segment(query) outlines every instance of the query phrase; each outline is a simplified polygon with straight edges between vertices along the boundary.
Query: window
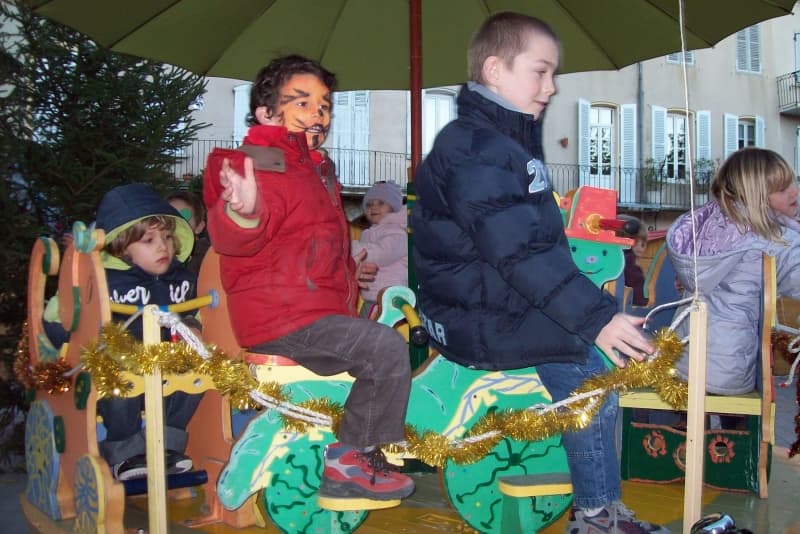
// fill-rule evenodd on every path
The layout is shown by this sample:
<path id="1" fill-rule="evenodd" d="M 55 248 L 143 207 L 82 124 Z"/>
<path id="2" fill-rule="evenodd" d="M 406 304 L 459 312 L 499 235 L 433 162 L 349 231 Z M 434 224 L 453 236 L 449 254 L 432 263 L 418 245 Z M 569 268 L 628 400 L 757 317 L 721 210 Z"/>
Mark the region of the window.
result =
<path id="1" fill-rule="evenodd" d="M 733 152 L 740 148 L 747 146 L 765 147 L 765 123 L 762 117 L 758 116 L 738 116 L 734 114 L 724 114 L 724 157 L 726 158 Z"/>
<path id="2" fill-rule="evenodd" d="M 665 177 L 672 180 L 686 180 L 686 151 L 687 119 L 685 114 L 674 113 L 670 112 L 667 115 L 664 127 L 665 131 L 665 165 L 664 167 Z"/>
<path id="3" fill-rule="evenodd" d="M 600 181 L 609 179 L 611 175 L 614 123 L 614 110 L 608 107 L 592 106 L 590 110 L 589 141 L 589 173 L 591 178 Z"/>
<path id="4" fill-rule="evenodd" d="M 683 55 L 686 65 L 695 65 L 694 51 L 686 51 L 684 56 L 681 52 L 674 53 L 666 55 L 666 62 L 670 63 L 681 64 L 681 56 Z"/>
<path id="5" fill-rule="evenodd" d="M 738 122 L 738 148 L 742 148 L 746 147 L 755 146 L 755 122 L 751 119 L 740 119 Z"/>
<path id="6" fill-rule="evenodd" d="M 622 202 L 633 202 L 635 198 L 636 136 L 636 104 L 616 105 L 612 103 L 591 103 L 586 100 L 578 99 L 578 162 L 580 185 L 585 185 L 618 190 Z"/>
<path id="7" fill-rule="evenodd" d="M 761 73 L 761 59 L 760 30 L 758 24 L 747 28 L 736 33 L 736 69 L 738 72 Z"/>
<path id="8" fill-rule="evenodd" d="M 422 156 L 423 158 L 431 151 L 436 136 L 442 128 L 456 117 L 456 91 L 444 88 L 436 88 L 438 89 L 423 90 L 421 116 L 422 125 L 421 140 Z M 410 93 L 408 93 L 408 106 L 409 112 L 407 116 L 407 153 L 411 153 Z"/>
<path id="9" fill-rule="evenodd" d="M 237 145 L 241 143 L 247 132 L 248 128 L 246 121 L 249 114 L 249 106 L 251 83 L 238 85 L 233 88 L 234 96 L 233 136 L 233 142 Z"/>

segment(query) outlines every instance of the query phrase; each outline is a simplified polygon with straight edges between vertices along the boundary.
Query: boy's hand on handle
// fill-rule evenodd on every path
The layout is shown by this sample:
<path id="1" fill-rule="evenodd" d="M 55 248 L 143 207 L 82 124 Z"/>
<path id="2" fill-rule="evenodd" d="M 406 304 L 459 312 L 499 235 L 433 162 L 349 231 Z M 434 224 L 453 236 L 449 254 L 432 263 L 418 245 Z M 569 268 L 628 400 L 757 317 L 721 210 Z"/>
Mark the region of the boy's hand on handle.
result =
<path id="1" fill-rule="evenodd" d="M 366 262 L 367 251 L 364 249 L 354 256 L 354 260 L 356 264 L 356 280 L 360 289 L 369 289 L 369 283 L 374 282 L 378 269 L 377 264 L 372 262 Z"/>
<path id="2" fill-rule="evenodd" d="M 646 318 L 632 316 L 627 314 L 617 313 L 612 319 L 600 332 L 595 343 L 617 367 L 624 368 L 627 364 L 623 354 L 638 361 L 642 361 L 645 357 L 654 351 L 654 347 L 643 334 L 640 328 Z"/>
<path id="3" fill-rule="evenodd" d="M 250 157 L 246 157 L 244 161 L 244 176 L 233 170 L 228 159 L 224 158 L 222 167 L 220 171 L 220 182 L 223 187 L 222 199 L 229 204 L 230 209 L 241 215 L 252 215 L 255 211 L 258 187 L 255 180 L 253 161 Z"/>

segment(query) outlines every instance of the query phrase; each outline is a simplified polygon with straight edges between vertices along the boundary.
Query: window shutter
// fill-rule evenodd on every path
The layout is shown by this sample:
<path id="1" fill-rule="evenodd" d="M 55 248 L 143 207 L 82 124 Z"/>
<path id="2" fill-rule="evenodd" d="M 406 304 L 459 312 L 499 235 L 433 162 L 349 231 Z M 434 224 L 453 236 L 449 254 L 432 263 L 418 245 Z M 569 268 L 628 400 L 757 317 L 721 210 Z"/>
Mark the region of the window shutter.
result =
<path id="1" fill-rule="evenodd" d="M 360 150 L 368 150 L 369 142 L 369 91 L 357 91 L 353 93 L 353 148 Z"/>
<path id="2" fill-rule="evenodd" d="M 755 73 L 761 73 L 761 57 L 760 34 L 760 29 L 758 25 L 755 25 L 748 28 L 747 30 L 749 38 L 749 56 L 750 61 L 749 70 Z"/>
<path id="3" fill-rule="evenodd" d="M 747 51 L 747 29 L 736 32 L 736 71 L 744 71 L 748 70 Z"/>
<path id="4" fill-rule="evenodd" d="M 765 141 L 765 122 L 762 116 L 755 116 L 755 146 L 762 148 L 766 146 Z"/>
<path id="5" fill-rule="evenodd" d="M 711 160 L 711 134 L 710 130 L 711 126 L 710 111 L 698 111 L 696 115 L 697 149 L 697 160 Z"/>
<path id="6" fill-rule="evenodd" d="M 738 149 L 738 116 L 736 115 L 726 113 L 724 116 L 724 143 L 723 150 L 724 158 L 726 158 Z"/>
<path id="7" fill-rule="evenodd" d="M 636 176 L 635 168 L 638 167 L 637 156 L 636 133 L 636 118 L 637 108 L 636 104 L 626 104 L 621 106 L 620 117 L 620 202 L 636 202 L 636 188 L 635 184 Z"/>
<path id="8" fill-rule="evenodd" d="M 665 135 L 666 109 L 659 106 L 652 106 L 651 134 L 652 154 L 652 158 L 655 164 L 659 165 L 665 161 L 665 148 L 666 144 Z"/>
<path id="9" fill-rule="evenodd" d="M 369 91 L 353 91 L 352 96 L 352 144 L 354 163 L 354 173 L 353 179 L 357 181 L 359 185 L 368 185 L 370 175 L 369 170 Z"/>
<path id="10" fill-rule="evenodd" d="M 330 146 L 333 150 L 329 154 L 335 165 L 339 181 L 343 184 L 350 184 L 354 174 L 353 144 L 352 123 L 352 92 L 335 92 L 333 96 L 332 125 L 329 135 Z"/>
<path id="11" fill-rule="evenodd" d="M 348 149 L 352 148 L 352 127 L 351 123 L 352 115 L 352 101 L 350 92 L 335 92 L 334 99 L 333 114 L 334 118 L 331 129 L 332 147 L 339 149 Z"/>
<path id="12" fill-rule="evenodd" d="M 250 111 L 249 106 L 251 83 L 238 85 L 233 88 L 234 94 L 233 129 L 233 142 L 237 144 L 241 143 L 247 132 L 248 128 L 246 121 Z"/>
<path id="13" fill-rule="evenodd" d="M 589 101 L 582 99 L 578 99 L 578 160 L 580 180 L 581 185 L 588 183 L 589 173 L 589 139 L 590 105 Z"/>

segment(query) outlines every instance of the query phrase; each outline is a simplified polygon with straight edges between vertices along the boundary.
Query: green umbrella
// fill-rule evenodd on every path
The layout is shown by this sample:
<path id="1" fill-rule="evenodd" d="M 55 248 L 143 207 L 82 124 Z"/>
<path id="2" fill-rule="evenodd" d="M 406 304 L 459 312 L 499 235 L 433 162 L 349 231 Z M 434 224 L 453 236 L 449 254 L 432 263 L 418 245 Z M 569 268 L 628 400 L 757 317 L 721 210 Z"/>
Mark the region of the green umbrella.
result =
<path id="1" fill-rule="evenodd" d="M 259 68 L 280 54 L 297 53 L 314 58 L 338 75 L 341 90 L 364 89 L 410 89 L 411 70 L 409 6 L 419 0 L 28 0 L 37 12 L 87 34 L 99 44 L 116 51 L 179 65 L 197 74 L 251 80 Z M 422 41 L 421 86 L 428 87 L 456 84 L 466 79 L 466 49 L 472 32 L 491 13 L 509 10 L 532 14 L 550 23 L 563 42 L 562 72 L 618 69 L 636 62 L 680 50 L 679 0 L 420 0 Z M 685 0 L 686 46 L 688 50 L 710 47 L 737 30 L 769 18 L 790 13 L 795 0 Z"/>

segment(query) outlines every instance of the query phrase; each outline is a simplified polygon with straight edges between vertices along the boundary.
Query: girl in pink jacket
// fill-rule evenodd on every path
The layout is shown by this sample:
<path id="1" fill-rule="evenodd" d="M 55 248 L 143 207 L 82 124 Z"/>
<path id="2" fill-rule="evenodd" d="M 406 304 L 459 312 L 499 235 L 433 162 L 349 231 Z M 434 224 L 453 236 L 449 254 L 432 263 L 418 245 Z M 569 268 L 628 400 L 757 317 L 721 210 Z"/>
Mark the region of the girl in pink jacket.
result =
<path id="1" fill-rule="evenodd" d="M 394 182 L 377 182 L 366 193 L 363 203 L 364 213 L 371 226 L 362 232 L 360 239 L 352 241 L 351 252 L 354 257 L 363 250 L 367 250 L 366 261 L 376 263 L 379 268 L 374 282 L 370 284 L 368 289 L 361 289 L 361 296 L 364 301 L 361 310 L 361 317 L 370 317 L 377 301 L 379 291 L 393 285 L 408 285 L 408 257 L 407 214 L 403 201 L 402 189 Z"/>

